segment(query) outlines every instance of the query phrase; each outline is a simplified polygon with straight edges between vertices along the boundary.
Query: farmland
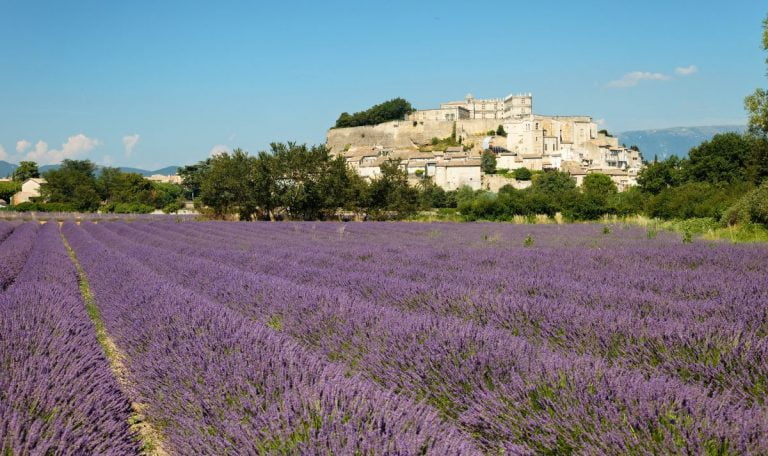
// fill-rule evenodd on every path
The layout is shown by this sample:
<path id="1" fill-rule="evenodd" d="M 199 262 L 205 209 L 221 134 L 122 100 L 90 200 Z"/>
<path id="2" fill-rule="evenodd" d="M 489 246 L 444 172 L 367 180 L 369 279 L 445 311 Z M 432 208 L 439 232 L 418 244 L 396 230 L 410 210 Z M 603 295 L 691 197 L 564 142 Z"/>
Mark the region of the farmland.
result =
<path id="1" fill-rule="evenodd" d="M 0 446 L 6 454 L 436 454 L 768 454 L 768 246 L 682 241 L 679 235 L 626 226 L 379 223 L 82 222 L 44 223 L 0 222 Z"/>

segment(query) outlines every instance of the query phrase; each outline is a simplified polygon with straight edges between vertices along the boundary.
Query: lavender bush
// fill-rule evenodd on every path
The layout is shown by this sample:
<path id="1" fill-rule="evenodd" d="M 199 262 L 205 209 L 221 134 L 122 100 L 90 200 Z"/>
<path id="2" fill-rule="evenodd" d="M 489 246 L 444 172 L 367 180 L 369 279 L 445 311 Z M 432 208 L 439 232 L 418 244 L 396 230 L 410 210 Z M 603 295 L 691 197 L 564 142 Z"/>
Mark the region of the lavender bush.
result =
<path id="1" fill-rule="evenodd" d="M 79 291 L 75 269 L 66 252 L 55 223 L 41 228 L 22 271 L 10 288 L 0 295 L 0 425 L 0 449 L 7 455 L 46 454 L 69 455 L 89 454 L 122 455 L 139 453 L 139 446 L 129 427 L 130 404 L 118 385 L 98 344 Z M 25 236 L 38 231 L 36 227 L 24 230 Z"/>
<path id="2" fill-rule="evenodd" d="M 764 399 L 766 372 L 766 250 L 722 245 L 682 245 L 677 237 L 660 235 L 649 241 L 644 230 L 620 227 L 605 235 L 601 226 L 544 227 L 480 225 L 362 224 L 341 229 L 338 224 L 83 224 L 83 229 L 104 247 L 137 260 L 152 273 L 223 306 L 250 321 L 258 321 L 333 362 L 345 364 L 348 370 L 414 401 L 424 401 L 486 451 L 579 452 L 763 452 L 767 449 Z M 527 237 L 536 239 L 535 247 L 523 247 Z"/>

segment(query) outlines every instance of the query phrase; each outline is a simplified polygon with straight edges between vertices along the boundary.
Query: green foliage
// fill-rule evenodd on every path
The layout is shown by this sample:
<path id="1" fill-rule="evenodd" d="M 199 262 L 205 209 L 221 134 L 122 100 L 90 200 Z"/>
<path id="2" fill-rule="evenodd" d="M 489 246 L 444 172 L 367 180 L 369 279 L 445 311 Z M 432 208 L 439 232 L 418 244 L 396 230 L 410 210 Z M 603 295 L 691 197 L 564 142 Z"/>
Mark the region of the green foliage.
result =
<path id="1" fill-rule="evenodd" d="M 236 148 L 232 153 L 224 153 L 218 154 L 211 158 L 200 184 L 200 197 L 202 202 L 213 210 L 215 217 L 220 218 L 227 214 L 238 212 L 242 220 L 250 220 L 252 215 L 257 209 L 254 194 L 255 186 L 251 185 L 255 158 L 250 156 L 244 151 Z"/>
<path id="2" fill-rule="evenodd" d="M 725 212 L 722 219 L 725 224 L 730 225 L 756 223 L 768 225 L 768 182 L 765 182 L 759 187 L 747 193 L 739 199 L 730 207 Z"/>
<path id="3" fill-rule="evenodd" d="M 503 127 L 503 125 L 499 125 L 495 133 L 499 136 L 506 137 L 507 135 L 507 133 Z"/>
<path id="4" fill-rule="evenodd" d="M 190 173 L 199 184 L 200 192 L 200 201 L 210 209 L 214 217 L 220 218 L 237 213 L 241 220 L 250 220 L 255 217 L 273 219 L 284 216 L 294 219 L 307 220 L 326 218 L 336 213 L 338 209 L 360 211 L 369 190 L 365 181 L 348 167 L 344 158 L 331 156 L 324 146 L 309 146 L 292 143 L 272 143 L 269 151 L 260 152 L 257 156 L 251 156 L 239 149 L 232 152 L 219 154 L 197 165 Z"/>
<path id="5" fill-rule="evenodd" d="M 748 124 L 750 132 L 757 136 L 765 137 L 768 133 L 768 91 L 759 87 L 754 93 L 746 97 L 744 102 L 748 115 Z M 763 22 L 762 48 L 768 52 L 768 17 Z"/>
<path id="6" fill-rule="evenodd" d="M 684 184 L 678 187 L 671 187 L 648 199 L 645 208 L 646 215 L 665 219 L 678 219 L 702 217 L 707 217 L 718 219 L 732 206 L 745 191 L 745 184 L 736 184 L 726 187 L 719 186 L 705 182 L 694 182 Z"/>
<path id="7" fill-rule="evenodd" d="M 82 212 L 94 212 L 102 202 L 98 189 L 95 174 L 96 166 L 88 160 L 64 160 L 59 169 L 48 171 L 44 176 L 47 182 L 41 189 L 42 199 L 48 202 L 57 203 L 65 203 L 72 206 L 76 210 Z"/>
<path id="8" fill-rule="evenodd" d="M 419 205 L 421 209 L 446 208 L 455 208 L 457 205 L 456 196 L 456 192 L 446 191 L 432 182 L 431 180 L 426 179 L 420 184 L 419 199 Z"/>
<path id="9" fill-rule="evenodd" d="M 453 136 L 445 138 L 442 139 L 434 137 L 430 142 L 430 146 L 423 146 L 418 149 L 421 151 L 444 150 L 449 147 L 456 147 L 461 146 L 461 143 Z"/>
<path id="10" fill-rule="evenodd" d="M 483 173 L 488 174 L 496 174 L 496 169 L 497 161 L 495 153 L 488 151 L 483 151 L 481 158 L 481 169 Z"/>
<path id="11" fill-rule="evenodd" d="M 531 171 L 527 168 L 523 167 L 519 168 L 518 168 L 513 171 L 513 175 L 516 180 L 525 181 L 527 181 L 531 179 L 532 175 Z"/>
<path id="12" fill-rule="evenodd" d="M 667 188 L 677 186 L 681 184 L 685 181 L 684 163 L 687 162 L 675 156 L 673 156 L 663 162 L 655 161 L 647 165 L 639 174 L 637 180 L 639 188 L 646 193 L 657 194 Z"/>
<path id="13" fill-rule="evenodd" d="M 37 163 L 33 161 L 21 161 L 18 166 L 14 171 L 12 175 L 12 179 L 17 182 L 22 183 L 27 180 L 31 178 L 39 178 L 40 174 Z"/>
<path id="14" fill-rule="evenodd" d="M 395 160 L 388 160 L 380 166 L 381 176 L 371 182 L 367 192 L 366 202 L 373 218 L 384 219 L 405 216 L 413 213 L 418 209 L 419 197 L 418 190 L 408 185 L 407 172 L 401 168 L 399 161 Z"/>
<path id="15" fill-rule="evenodd" d="M 530 235 L 528 235 L 524 241 L 523 244 L 524 247 L 532 247 L 534 243 L 534 240 L 532 236 Z"/>
<path id="16" fill-rule="evenodd" d="M 746 166 L 754 149 L 754 141 L 747 136 L 736 133 L 716 134 L 711 141 L 707 141 L 689 151 L 689 161 L 686 165 L 686 175 L 689 181 L 706 182 L 715 184 L 736 182 L 746 179 Z"/>
<path id="17" fill-rule="evenodd" d="M 593 195 L 597 197 L 601 197 L 607 200 L 610 197 L 618 192 L 617 187 L 611 178 L 607 175 L 599 173 L 592 173 L 585 176 L 582 186 L 582 191 L 586 194 Z"/>
<path id="18" fill-rule="evenodd" d="M 556 197 L 576 190 L 576 182 L 566 173 L 558 171 L 552 171 L 539 174 L 533 179 L 532 190 L 545 195 Z"/>
<path id="19" fill-rule="evenodd" d="M 607 137 L 612 137 L 611 133 L 610 135 L 607 129 L 602 129 L 598 131 L 598 134 L 602 134 L 606 136 Z"/>
<path id="20" fill-rule="evenodd" d="M 402 119 L 407 115 L 415 111 L 410 103 L 402 98 L 396 98 L 371 107 L 365 111 L 355 113 L 351 115 L 345 112 L 341 114 L 336 123 L 334 128 L 341 128 L 374 125 L 394 120 Z"/>
<path id="21" fill-rule="evenodd" d="M 0 199 L 4 200 L 10 204 L 12 196 L 16 193 L 21 190 L 21 183 L 13 181 L 9 182 L 2 181 L 4 182 L 0 182 Z"/>
<path id="22" fill-rule="evenodd" d="M 30 202 L 24 202 L 13 207 L 13 210 L 17 212 L 75 212 L 76 208 L 69 204 L 65 203 L 52 203 Z"/>
<path id="23" fill-rule="evenodd" d="M 195 164 L 182 167 L 178 170 L 177 174 L 182 177 L 183 182 L 182 186 L 188 199 L 192 200 L 199 196 L 201 191 L 202 181 L 209 170 L 211 165 L 211 157 Z"/>
<path id="24" fill-rule="evenodd" d="M 608 213 L 614 214 L 620 216 L 626 216 L 635 215 L 643 211 L 648 195 L 635 186 L 623 192 L 619 192 L 612 196 L 608 201 Z"/>
<path id="25" fill-rule="evenodd" d="M 103 212 L 119 214 L 145 214 L 153 212 L 156 209 L 153 207 L 145 204 L 137 203 L 110 203 L 102 207 Z"/>

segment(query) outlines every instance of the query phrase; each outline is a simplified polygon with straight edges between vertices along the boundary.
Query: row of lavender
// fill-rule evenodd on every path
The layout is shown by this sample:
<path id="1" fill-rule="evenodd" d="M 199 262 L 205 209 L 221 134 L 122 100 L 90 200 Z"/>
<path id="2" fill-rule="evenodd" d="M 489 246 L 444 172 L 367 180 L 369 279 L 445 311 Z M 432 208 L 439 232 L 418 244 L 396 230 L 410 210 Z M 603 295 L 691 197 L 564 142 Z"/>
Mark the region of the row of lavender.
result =
<path id="1" fill-rule="evenodd" d="M 88 239 L 88 249 L 97 241 L 112 254 L 135 258 L 147 272 L 250 320 L 260 322 L 404 397 L 426 401 L 486 450 L 620 452 L 766 452 L 768 420 L 761 398 L 765 387 L 765 285 L 766 251 L 697 245 L 681 248 L 666 236 L 650 242 L 640 230 L 628 230 L 600 239 L 600 248 L 591 243 L 599 235 L 595 227 L 498 228 L 490 235 L 486 226 L 356 225 L 351 229 L 337 225 L 196 224 L 104 225 L 85 224 L 83 229 L 68 227 L 72 235 Z M 519 247 L 531 230 L 542 248 L 529 249 Z M 710 280 L 705 287 L 697 284 L 702 277 Z"/>
<path id="2" fill-rule="evenodd" d="M 510 256 L 502 249 L 489 249 L 479 252 L 454 247 L 453 255 L 409 246 L 395 252 L 396 259 L 380 261 L 388 254 L 378 254 L 375 262 L 370 244 L 359 247 L 338 241 L 329 247 L 325 243 L 311 247 L 312 255 L 305 255 L 309 248 L 296 240 L 270 239 L 261 245 L 237 246 L 238 234 L 218 227 L 206 242 L 204 232 L 187 233 L 191 225 L 165 230 L 116 224 L 109 229 L 142 239 L 143 244 L 159 246 L 254 272 L 258 272 L 309 285 L 321 286 L 352 297 L 406 309 L 471 319 L 482 324 L 492 324 L 532 340 L 607 359 L 611 363 L 655 373 L 660 372 L 716 390 L 735 389 L 747 400 L 763 401 L 765 395 L 768 347 L 766 343 L 768 290 L 763 279 L 768 273 L 765 250 L 739 247 L 697 248 L 661 243 L 640 249 L 600 249 L 540 250 L 521 249 Z M 269 247 L 270 243 L 282 246 L 279 250 Z M 651 268 L 656 257 L 661 266 Z M 298 268 L 294 258 L 302 258 Z"/>
<path id="3" fill-rule="evenodd" d="M 130 404 L 114 378 L 96 338 L 93 325 L 87 316 L 78 285 L 76 270 L 68 256 L 56 225 L 51 223 L 42 227 L 37 223 L 11 224 L 0 222 L 0 322 L 0 448 L 4 454 L 15 455 L 38 454 L 101 454 L 110 455 L 139 454 L 140 448 L 129 427 Z"/>
<path id="4" fill-rule="evenodd" d="M 283 454 L 287 453 L 336 454 L 472 454 L 478 452 L 473 443 L 455 427 L 444 423 L 430 407 L 381 387 L 355 373 L 343 364 L 326 360 L 255 318 L 250 319 L 195 289 L 186 288 L 140 261 L 128 251 L 98 242 L 89 232 L 98 225 L 86 224 L 87 230 L 72 223 L 65 223 L 63 229 L 88 277 L 94 296 L 101 310 L 105 327 L 124 357 L 128 382 L 132 384 L 131 399 L 146 406 L 145 412 L 148 420 L 161 436 L 165 447 L 178 454 Z M 163 265 L 168 269 L 176 258 L 172 254 Z M 524 449 L 510 445 L 511 453 L 522 453 Z M 163 260 L 164 252 L 157 251 L 157 261 Z"/>

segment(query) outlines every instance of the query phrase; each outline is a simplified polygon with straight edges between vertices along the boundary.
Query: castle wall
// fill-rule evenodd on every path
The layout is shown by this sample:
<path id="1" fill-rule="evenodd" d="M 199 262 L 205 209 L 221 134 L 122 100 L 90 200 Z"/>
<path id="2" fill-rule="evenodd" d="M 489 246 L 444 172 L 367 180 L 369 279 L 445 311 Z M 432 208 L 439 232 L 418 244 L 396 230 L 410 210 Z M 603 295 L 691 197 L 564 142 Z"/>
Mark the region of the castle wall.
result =
<path id="1" fill-rule="evenodd" d="M 340 153 L 348 147 L 369 147 L 378 146 L 395 149 L 407 149 L 429 144 L 433 138 L 443 138 L 450 137 L 453 131 L 454 122 L 429 120 L 420 121 L 406 120 L 398 120 L 370 126 L 329 129 L 327 136 L 327 145 L 333 153 Z M 482 136 L 490 130 L 495 130 L 503 123 L 498 119 L 461 119 L 456 121 L 456 134 L 466 139 L 472 136 Z"/>
<path id="2" fill-rule="evenodd" d="M 523 181 L 512 178 L 508 178 L 500 175 L 490 175 L 486 174 L 482 176 L 482 189 L 495 193 L 497 193 L 504 185 L 510 185 L 516 189 L 524 189 L 531 186 L 531 180 Z"/>

